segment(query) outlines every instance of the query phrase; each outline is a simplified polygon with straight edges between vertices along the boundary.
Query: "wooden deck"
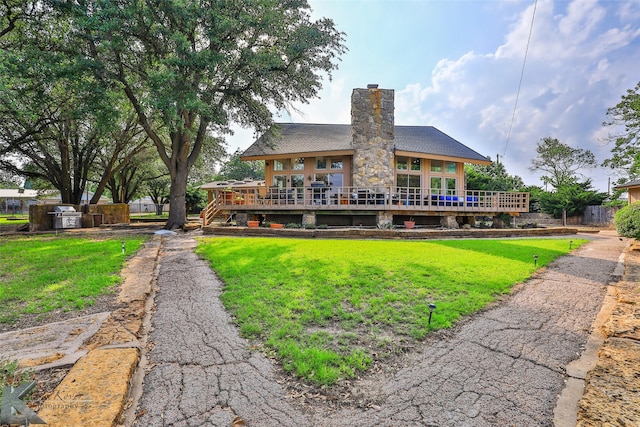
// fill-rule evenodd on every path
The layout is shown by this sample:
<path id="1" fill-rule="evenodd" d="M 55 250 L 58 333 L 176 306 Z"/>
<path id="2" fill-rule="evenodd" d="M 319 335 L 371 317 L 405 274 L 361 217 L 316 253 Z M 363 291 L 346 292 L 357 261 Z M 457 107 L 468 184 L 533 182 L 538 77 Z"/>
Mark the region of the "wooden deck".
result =
<path id="1" fill-rule="evenodd" d="M 220 213 L 237 213 L 242 212 L 253 213 L 321 211 L 347 214 L 359 212 L 384 211 L 391 214 L 418 215 L 446 215 L 473 216 L 492 215 L 500 213 L 508 213 L 514 215 L 529 211 L 529 193 L 519 192 L 467 191 L 461 194 L 452 191 L 448 194 L 417 188 L 403 188 L 391 187 L 387 188 L 347 187 L 308 187 L 299 189 L 286 189 L 272 188 L 262 192 L 256 189 L 223 189 L 213 191 L 210 202 L 203 214 L 206 226 L 211 221 L 207 220 Z"/>

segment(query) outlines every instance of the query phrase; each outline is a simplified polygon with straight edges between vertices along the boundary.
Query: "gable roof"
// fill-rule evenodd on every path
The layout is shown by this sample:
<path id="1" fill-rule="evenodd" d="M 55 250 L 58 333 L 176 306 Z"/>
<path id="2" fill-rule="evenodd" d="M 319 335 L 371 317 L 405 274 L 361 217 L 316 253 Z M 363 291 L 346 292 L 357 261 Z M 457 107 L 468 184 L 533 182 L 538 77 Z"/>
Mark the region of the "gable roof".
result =
<path id="1" fill-rule="evenodd" d="M 244 160 L 251 160 L 277 156 L 311 154 L 325 152 L 343 152 L 347 154 L 353 154 L 351 129 L 351 125 L 329 124 L 310 124 L 278 123 L 279 135 L 273 139 L 271 145 L 267 142 L 265 136 L 261 137 L 240 156 Z M 487 157 L 480 154 L 432 126 L 395 126 L 395 150 L 427 155 L 457 158 L 472 162 L 489 163 Z"/>
<path id="2" fill-rule="evenodd" d="M 640 179 L 638 179 L 636 180 L 630 181 L 625 183 L 614 186 L 615 189 L 629 188 L 634 187 L 640 187 Z"/>

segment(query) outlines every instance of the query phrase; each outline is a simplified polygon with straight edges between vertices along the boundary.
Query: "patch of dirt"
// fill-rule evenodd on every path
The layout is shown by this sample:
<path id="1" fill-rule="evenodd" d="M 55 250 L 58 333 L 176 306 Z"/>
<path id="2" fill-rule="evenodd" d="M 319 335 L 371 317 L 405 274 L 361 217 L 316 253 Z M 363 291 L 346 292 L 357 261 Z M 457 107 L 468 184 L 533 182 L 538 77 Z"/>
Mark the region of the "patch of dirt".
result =
<path id="1" fill-rule="evenodd" d="M 111 293 L 95 297 L 92 305 L 88 306 L 81 310 L 75 310 L 65 311 L 61 309 L 47 313 L 39 314 L 22 314 L 14 323 L 0 323 L 0 333 L 28 328 L 80 317 L 91 314 L 109 311 L 113 311 L 125 305 L 117 303 L 117 296 L 120 288 L 118 287 Z"/>
<path id="2" fill-rule="evenodd" d="M 452 328 L 439 330 L 431 333 L 423 340 L 416 340 L 406 336 L 392 341 L 380 338 L 395 335 L 381 333 L 376 336 L 371 335 L 370 330 L 365 328 L 350 330 L 349 334 L 357 335 L 357 347 L 368 349 L 373 361 L 366 371 L 357 373 L 356 377 L 342 380 L 331 386 L 321 386 L 302 379 L 284 370 L 281 363 L 275 356 L 266 354 L 261 344 L 257 343 L 250 348 L 260 351 L 272 362 L 277 381 L 286 391 L 286 397 L 296 402 L 303 411 L 321 404 L 331 411 L 343 408 L 377 408 L 383 404 L 379 388 L 386 383 L 386 379 L 394 376 L 397 372 L 414 364 L 414 359 L 420 354 L 426 343 L 442 342 L 455 336 L 463 325 L 471 321 L 477 316 L 501 303 L 511 295 L 523 288 L 521 284 L 512 289 L 512 293 L 501 298 L 478 312 L 460 319 Z M 314 328 L 313 331 L 323 330 L 343 333 L 333 325 L 326 328 Z"/>

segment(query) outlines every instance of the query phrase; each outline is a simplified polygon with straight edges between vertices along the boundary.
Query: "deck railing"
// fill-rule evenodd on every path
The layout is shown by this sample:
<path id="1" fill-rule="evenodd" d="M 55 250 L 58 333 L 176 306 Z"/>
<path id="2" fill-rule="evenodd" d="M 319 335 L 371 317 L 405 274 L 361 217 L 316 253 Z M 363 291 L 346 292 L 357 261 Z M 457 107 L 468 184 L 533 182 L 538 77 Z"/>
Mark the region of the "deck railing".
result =
<path id="1" fill-rule="evenodd" d="M 216 190 L 215 198 L 218 209 L 239 211 L 260 209 L 281 210 L 383 210 L 485 212 L 529 212 L 529 193 L 521 192 L 468 191 L 462 192 L 451 190 L 443 191 L 420 188 L 392 187 L 329 187 L 313 186 L 311 187 L 288 189 L 273 187 L 262 191 L 255 189 Z"/>

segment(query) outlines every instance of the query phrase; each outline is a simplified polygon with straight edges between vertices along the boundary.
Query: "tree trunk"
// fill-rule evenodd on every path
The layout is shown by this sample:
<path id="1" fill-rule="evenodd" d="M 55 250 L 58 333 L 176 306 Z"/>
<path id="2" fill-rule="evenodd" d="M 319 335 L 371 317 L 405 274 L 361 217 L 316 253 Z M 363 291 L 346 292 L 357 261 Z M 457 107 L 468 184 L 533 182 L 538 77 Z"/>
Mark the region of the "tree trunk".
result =
<path id="1" fill-rule="evenodd" d="M 169 213 L 169 218 L 165 227 L 167 229 L 183 228 L 186 223 L 186 193 L 188 173 L 187 162 L 185 161 L 179 163 L 175 173 L 171 180 L 170 193 L 170 198 L 169 202 L 170 206 Z"/>

